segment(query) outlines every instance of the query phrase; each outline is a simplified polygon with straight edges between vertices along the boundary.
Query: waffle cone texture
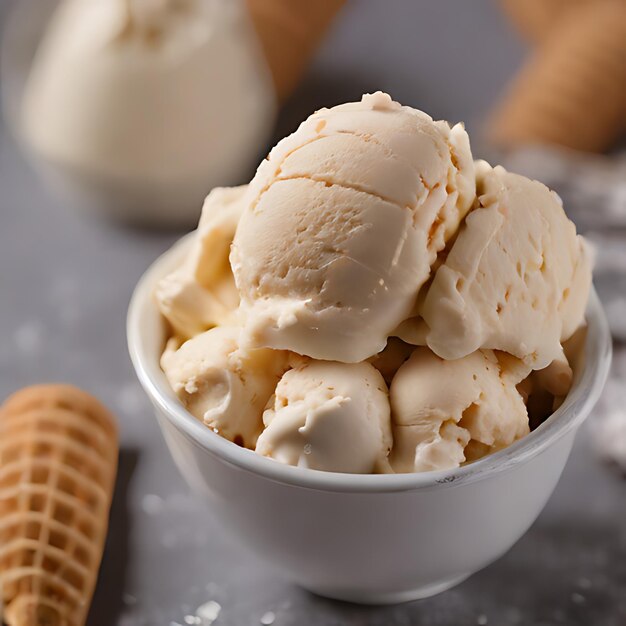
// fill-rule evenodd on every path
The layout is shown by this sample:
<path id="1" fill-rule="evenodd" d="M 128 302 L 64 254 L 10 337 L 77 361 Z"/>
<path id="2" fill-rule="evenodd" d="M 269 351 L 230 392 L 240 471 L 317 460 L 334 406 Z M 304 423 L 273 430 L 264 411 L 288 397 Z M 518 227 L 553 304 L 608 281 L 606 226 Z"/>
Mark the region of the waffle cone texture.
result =
<path id="1" fill-rule="evenodd" d="M 552 28 L 548 37 L 538 45 L 528 62 L 513 82 L 491 119 L 490 136 L 496 144 L 505 146 L 526 143 L 543 143 L 556 144 L 582 151 L 595 152 L 609 148 L 626 127 L 626 3 L 622 0 L 603 0 L 596 2 L 573 5 Z"/>
<path id="2" fill-rule="evenodd" d="M 117 467 L 118 439 L 114 416 L 92 396 L 74 387 L 63 385 L 42 385 L 23 389 L 12 396 L 0 407 L 0 587 L 5 608 L 4 620 L 8 626 L 84 626 L 97 578 L 107 530 L 109 512 Z"/>

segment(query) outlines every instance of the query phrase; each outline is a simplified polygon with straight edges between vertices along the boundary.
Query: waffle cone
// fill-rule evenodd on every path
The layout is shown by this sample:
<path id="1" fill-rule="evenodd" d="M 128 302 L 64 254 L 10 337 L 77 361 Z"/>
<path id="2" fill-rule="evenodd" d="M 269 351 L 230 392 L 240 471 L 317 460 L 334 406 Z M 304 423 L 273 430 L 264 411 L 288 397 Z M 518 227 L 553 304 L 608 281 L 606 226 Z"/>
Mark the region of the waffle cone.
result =
<path id="1" fill-rule="evenodd" d="M 489 130 L 490 137 L 496 144 L 509 145 L 528 143 L 552 143 L 584 151 L 602 151 L 611 146 L 625 126 L 626 110 L 626 4 L 620 0 L 606 0 L 572 9 L 551 37 L 536 52 L 514 82 L 492 117 Z"/>
<path id="2" fill-rule="evenodd" d="M 118 450 L 117 432 L 113 416 L 94 398 L 76 388 L 63 385 L 46 385 L 23 389 L 8 399 L 0 409 L 0 580 L 5 611 L 4 619 L 8 626 L 84 626 L 102 556 L 116 471 Z"/>
<path id="3" fill-rule="evenodd" d="M 346 0 L 247 0 L 248 8 L 260 41 L 273 78 L 278 99 L 282 101 L 291 94 L 313 54 L 336 14 Z"/>
<path id="4" fill-rule="evenodd" d="M 592 3 L 594 0 L 499 0 L 505 12 L 524 36 L 534 41 L 540 41 L 549 35 L 568 11 L 583 4 Z"/>

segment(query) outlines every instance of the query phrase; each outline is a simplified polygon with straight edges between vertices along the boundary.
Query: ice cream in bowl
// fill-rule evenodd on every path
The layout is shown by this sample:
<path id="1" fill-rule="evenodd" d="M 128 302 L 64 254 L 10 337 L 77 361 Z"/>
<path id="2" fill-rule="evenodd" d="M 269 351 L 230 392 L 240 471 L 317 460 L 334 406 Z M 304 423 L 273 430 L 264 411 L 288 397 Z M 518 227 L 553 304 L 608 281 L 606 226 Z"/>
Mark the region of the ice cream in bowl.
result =
<path id="1" fill-rule="evenodd" d="M 591 257 L 556 194 L 540 183 L 473 159 L 469 138 L 462 125 L 451 126 L 377 92 L 355 102 L 317 111 L 271 150 L 248 186 L 214 190 L 206 199 L 199 227 L 155 262 L 138 284 L 128 312 L 128 345 L 139 380 L 149 396 L 174 459 L 191 486 L 209 498 L 215 512 L 238 537 L 305 588 L 330 597 L 366 603 L 387 603 L 425 597 L 449 588 L 505 553 L 533 523 L 557 483 L 578 429 L 595 404 L 607 377 L 611 351 L 610 333 L 591 283 Z"/>

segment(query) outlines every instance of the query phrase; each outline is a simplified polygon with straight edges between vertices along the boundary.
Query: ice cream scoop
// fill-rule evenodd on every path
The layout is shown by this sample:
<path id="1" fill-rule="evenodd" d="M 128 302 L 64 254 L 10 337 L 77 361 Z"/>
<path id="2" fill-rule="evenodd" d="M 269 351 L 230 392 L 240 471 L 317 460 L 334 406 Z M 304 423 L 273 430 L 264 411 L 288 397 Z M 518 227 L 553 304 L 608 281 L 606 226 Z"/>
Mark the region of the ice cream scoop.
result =
<path id="1" fill-rule="evenodd" d="M 534 369 L 541 369 L 562 356 L 562 342 L 568 339 L 582 322 L 591 282 L 590 262 L 581 237 L 576 235 L 575 225 L 567 218 L 558 196 L 540 183 L 481 162 L 477 167 L 477 189 L 479 206 L 468 215 L 443 264 L 437 269 L 420 311 L 427 328 L 424 341 L 437 354 L 446 359 L 459 359 L 481 348 L 503 350 L 523 360 Z"/>
<path id="2" fill-rule="evenodd" d="M 350 364 L 307 360 L 284 374 L 277 386 L 274 398 L 263 417 L 266 427 L 257 442 L 256 449 L 258 453 L 289 465 L 336 472 L 369 473 L 385 470 L 392 441 L 387 387 L 380 373 L 369 363 Z"/>
<path id="3" fill-rule="evenodd" d="M 23 97 L 22 136 L 44 169 L 82 209 L 91 207 L 123 220 L 159 225 L 184 225 L 196 220 L 202 199 L 213 186 L 240 184 L 249 173 L 271 131 L 276 105 L 272 80 L 255 33 L 242 1 L 218 2 L 211 0 L 105 0 L 93 2 L 62 0 L 37 52 Z"/>
<path id="4" fill-rule="evenodd" d="M 180 267 L 158 282 L 155 295 L 160 311 L 170 323 L 176 336 L 186 339 L 217 325 L 232 322 L 240 302 L 229 261 L 230 247 L 242 212 L 246 186 L 231 188 L 215 188 L 205 200 L 197 231 L 193 235 L 193 243 L 187 256 Z"/>
<path id="5" fill-rule="evenodd" d="M 363 96 L 361 101 L 318 111 L 307 119 L 294 134 L 280 141 L 260 167 L 250 185 L 248 200 L 234 240 L 231 262 L 241 296 L 244 318 L 244 341 L 249 345 L 286 349 L 319 359 L 358 362 L 382 351 L 392 330 L 409 315 L 420 287 L 429 276 L 431 265 L 470 207 L 475 197 L 474 169 L 467 135 L 461 125 L 450 128 L 446 122 L 435 122 L 426 114 L 392 101 L 388 95 L 379 92 Z"/>
<path id="6" fill-rule="evenodd" d="M 418 472 L 457 467 L 509 446 L 544 420 L 568 392 L 573 377 L 569 353 L 583 323 L 591 279 L 590 259 L 558 196 L 542 184 L 472 158 L 467 135 L 461 125 L 451 127 L 377 92 L 355 102 L 316 112 L 271 151 L 247 187 L 215 190 L 207 199 L 199 228 L 184 263 L 159 283 L 156 295 L 161 312 L 173 328 L 161 364 L 176 394 L 191 413 L 226 438 L 284 464 L 327 471 L 355 473 Z"/>
<path id="7" fill-rule="evenodd" d="M 171 340 L 161 359 L 161 365 L 175 393 L 190 413 L 221 435 L 243 446 L 253 448 L 263 427 L 262 418 L 263 410 L 287 365 L 287 353 L 267 349 L 245 350 L 239 346 L 240 328 L 232 326 L 220 326 L 195 336 L 178 347 L 176 340 Z"/>
<path id="8" fill-rule="evenodd" d="M 529 432 L 528 416 L 524 402 L 516 387 L 529 370 L 520 360 L 488 350 L 481 350 L 456 360 L 444 360 L 425 347 L 418 347 L 396 374 L 390 388 L 390 397 L 393 425 L 394 446 L 389 460 L 395 472 L 416 472 L 454 468 L 467 461 L 471 461 L 509 445 Z"/>

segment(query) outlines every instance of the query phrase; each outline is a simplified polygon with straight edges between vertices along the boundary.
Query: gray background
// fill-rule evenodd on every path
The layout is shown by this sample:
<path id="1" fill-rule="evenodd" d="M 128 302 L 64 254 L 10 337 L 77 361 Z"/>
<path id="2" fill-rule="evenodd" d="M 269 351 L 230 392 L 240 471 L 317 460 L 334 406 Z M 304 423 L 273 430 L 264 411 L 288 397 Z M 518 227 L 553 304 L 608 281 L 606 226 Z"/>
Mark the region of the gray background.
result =
<path id="1" fill-rule="evenodd" d="M 385 608 L 365 608 L 321 599 L 293 586 L 241 547 L 215 523 L 211 510 L 188 493 L 164 445 L 147 402 L 134 377 L 126 350 L 123 318 L 134 285 L 145 268 L 180 235 L 132 231 L 104 224 L 72 212 L 49 194 L 16 147 L 4 125 L 0 130 L 0 398 L 25 385 L 42 381 L 69 381 L 100 396 L 120 416 L 122 439 L 120 473 L 113 510 L 111 528 L 90 626 L 191 624 L 196 607 L 212 599 L 222 607 L 216 625 L 244 626 L 274 621 L 277 626 L 335 625 L 372 626 L 379 625 L 552 624 L 617 626 L 626 622 L 626 483 L 597 461 L 590 444 L 593 425 L 609 402 L 607 398 L 579 436 L 573 454 L 555 494 L 533 528 L 505 557 L 454 589 L 429 600 Z M 358 98 L 363 91 L 388 90 L 395 99 L 451 121 L 464 120 L 478 138 L 483 114 L 526 53 L 525 46 L 492 3 L 485 0 L 393 0 L 353 1 L 334 28 L 298 92 L 282 113 L 276 136 L 289 131 L 315 107 Z M 616 399 L 626 372 L 626 360 L 619 346 L 611 388 Z M 0 0 L 0 13 L 6 13 L 7 0 Z M 480 156 L 480 141 L 474 141 L 475 152 Z"/>

